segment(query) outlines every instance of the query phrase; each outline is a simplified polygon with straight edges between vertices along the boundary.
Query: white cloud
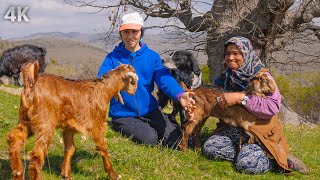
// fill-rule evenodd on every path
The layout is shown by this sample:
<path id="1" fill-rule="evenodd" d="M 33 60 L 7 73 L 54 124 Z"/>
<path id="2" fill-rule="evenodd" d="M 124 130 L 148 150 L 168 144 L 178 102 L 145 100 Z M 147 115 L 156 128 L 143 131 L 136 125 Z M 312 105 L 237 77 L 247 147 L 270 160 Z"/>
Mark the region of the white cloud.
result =
<path id="1" fill-rule="evenodd" d="M 35 33 L 40 32 L 50 32 L 54 31 L 67 32 L 71 32 L 73 31 L 85 33 L 93 33 L 97 31 L 103 31 L 108 26 L 108 22 L 106 19 L 106 15 L 98 14 L 87 14 L 93 9 L 87 8 L 82 8 L 80 9 L 67 4 L 65 4 L 63 0 L 13 0 L 9 2 L 4 0 L 0 0 L 0 37 L 5 39 L 24 36 Z M 3 18 L 8 8 L 13 5 L 14 6 L 29 6 L 27 13 L 30 22 L 12 22 L 8 20 L 4 20 Z"/>

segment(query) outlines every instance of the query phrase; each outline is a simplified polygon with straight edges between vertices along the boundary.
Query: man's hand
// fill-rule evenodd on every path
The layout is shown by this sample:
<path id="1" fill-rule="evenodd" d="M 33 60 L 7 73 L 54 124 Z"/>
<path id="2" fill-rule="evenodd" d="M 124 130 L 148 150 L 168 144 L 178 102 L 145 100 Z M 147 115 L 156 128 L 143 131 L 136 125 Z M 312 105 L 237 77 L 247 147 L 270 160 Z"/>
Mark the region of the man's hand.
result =
<path id="1" fill-rule="evenodd" d="M 194 111 L 196 107 L 195 105 L 195 101 L 192 97 L 194 96 L 194 92 L 185 92 L 179 99 L 179 101 L 182 107 L 185 109 L 187 118 L 189 121 L 189 119 L 193 119 L 194 117 Z"/>

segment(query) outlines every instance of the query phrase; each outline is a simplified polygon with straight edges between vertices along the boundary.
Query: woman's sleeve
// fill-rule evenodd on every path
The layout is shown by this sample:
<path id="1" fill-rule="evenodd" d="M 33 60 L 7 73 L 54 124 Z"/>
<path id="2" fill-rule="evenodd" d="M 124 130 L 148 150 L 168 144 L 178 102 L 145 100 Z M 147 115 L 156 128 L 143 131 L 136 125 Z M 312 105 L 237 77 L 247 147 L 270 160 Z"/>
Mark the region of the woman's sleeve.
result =
<path id="1" fill-rule="evenodd" d="M 281 101 L 281 95 L 277 86 L 276 83 L 275 84 L 275 92 L 267 95 L 266 96 L 265 98 L 257 96 L 251 95 L 248 96 L 248 98 L 246 106 L 245 106 L 248 111 L 253 114 L 259 118 L 264 119 L 268 119 L 275 115 L 280 111 Z M 268 76 L 275 82 L 275 81 L 273 77 L 272 77 L 270 73 L 268 73 Z"/>

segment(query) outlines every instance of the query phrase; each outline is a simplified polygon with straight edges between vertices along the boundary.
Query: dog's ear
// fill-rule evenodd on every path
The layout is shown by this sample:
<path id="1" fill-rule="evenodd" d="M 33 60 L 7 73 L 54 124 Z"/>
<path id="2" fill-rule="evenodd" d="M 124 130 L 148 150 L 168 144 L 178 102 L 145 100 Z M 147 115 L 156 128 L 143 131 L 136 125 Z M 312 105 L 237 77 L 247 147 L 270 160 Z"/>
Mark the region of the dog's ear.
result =
<path id="1" fill-rule="evenodd" d="M 171 57 L 172 59 L 172 57 L 176 51 L 172 51 L 169 55 Z"/>
<path id="2" fill-rule="evenodd" d="M 199 76 L 201 72 L 201 71 L 198 64 L 196 60 L 191 52 L 189 52 L 188 55 L 189 61 L 191 64 L 192 71 L 197 75 Z"/>

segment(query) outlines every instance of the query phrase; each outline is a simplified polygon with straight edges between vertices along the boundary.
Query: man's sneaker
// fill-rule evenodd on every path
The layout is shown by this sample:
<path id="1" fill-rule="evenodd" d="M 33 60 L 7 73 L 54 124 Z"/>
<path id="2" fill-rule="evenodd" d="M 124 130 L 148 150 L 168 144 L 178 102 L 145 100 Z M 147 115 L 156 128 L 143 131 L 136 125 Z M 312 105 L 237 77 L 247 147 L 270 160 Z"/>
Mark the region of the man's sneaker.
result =
<path id="1" fill-rule="evenodd" d="M 309 173 L 309 171 L 306 165 L 297 157 L 291 154 L 289 154 L 288 157 L 288 167 L 291 169 L 299 172 L 305 174 Z"/>

